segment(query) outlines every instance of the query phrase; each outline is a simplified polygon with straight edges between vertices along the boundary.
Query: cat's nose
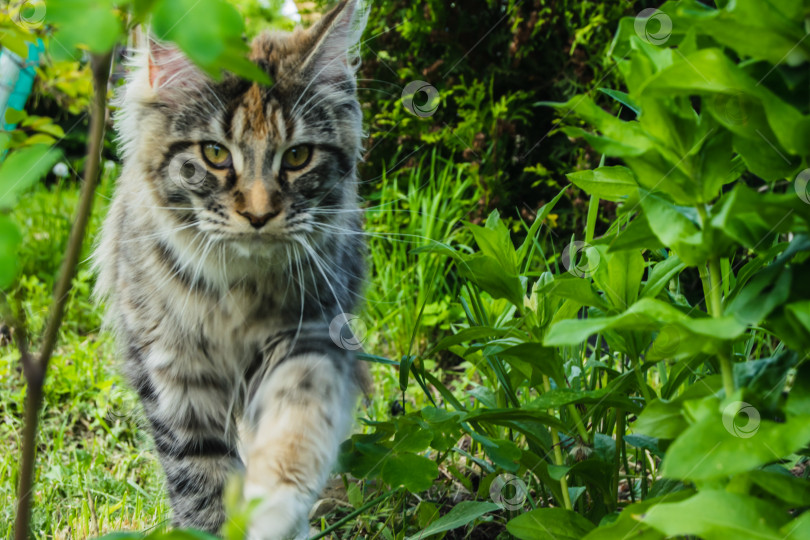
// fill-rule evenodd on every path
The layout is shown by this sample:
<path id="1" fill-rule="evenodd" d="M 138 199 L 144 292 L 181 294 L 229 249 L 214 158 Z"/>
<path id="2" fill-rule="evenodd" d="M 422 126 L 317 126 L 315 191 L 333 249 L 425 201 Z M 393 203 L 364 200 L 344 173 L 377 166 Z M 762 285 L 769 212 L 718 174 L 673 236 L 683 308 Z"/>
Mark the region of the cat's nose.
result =
<path id="1" fill-rule="evenodd" d="M 279 211 L 273 212 L 269 212 L 262 215 L 256 215 L 250 212 L 246 211 L 239 211 L 238 214 L 246 218 L 255 229 L 259 229 L 265 225 L 268 221 L 279 214 Z"/>

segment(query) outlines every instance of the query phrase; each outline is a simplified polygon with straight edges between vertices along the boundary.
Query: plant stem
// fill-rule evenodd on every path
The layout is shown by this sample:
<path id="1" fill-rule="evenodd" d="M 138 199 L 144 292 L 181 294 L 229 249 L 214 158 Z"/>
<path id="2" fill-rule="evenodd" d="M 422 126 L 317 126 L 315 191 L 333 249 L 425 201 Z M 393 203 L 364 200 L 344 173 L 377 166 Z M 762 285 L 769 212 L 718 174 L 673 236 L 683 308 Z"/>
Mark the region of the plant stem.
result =
<path id="1" fill-rule="evenodd" d="M 552 441 L 555 463 L 558 467 L 564 465 L 558 432 L 552 427 L 551 429 Z M 571 510 L 572 506 L 568 489 L 567 479 L 565 475 L 560 478 L 560 483 L 564 506 L 566 509 Z M 547 393 L 551 390 L 549 377 L 543 374 L 543 381 L 544 389 Z M 554 409 L 549 409 L 549 414 L 554 415 L 555 413 Z"/>
<path id="2" fill-rule="evenodd" d="M 707 307 L 714 318 L 721 317 L 723 313 L 722 296 L 722 282 L 719 259 L 714 257 L 709 260 L 708 267 L 708 273 L 702 269 L 701 278 L 703 281 L 704 294 L 709 293 L 705 298 Z M 733 377 L 733 368 L 729 358 L 722 350 L 717 355 L 719 362 L 724 390 L 727 398 L 735 392 L 735 387 Z"/>
<path id="3" fill-rule="evenodd" d="M 651 402 L 651 398 L 645 376 L 642 372 L 640 360 L 634 356 L 631 356 L 631 361 L 633 365 L 633 370 L 636 376 L 642 395 L 645 399 L 645 403 L 649 404 Z"/>
<path id="4" fill-rule="evenodd" d="M 24 540 L 29 537 L 29 526 L 33 485 L 33 476 L 36 453 L 37 426 L 43 398 L 43 385 L 50 359 L 55 347 L 82 247 L 99 177 L 101 152 L 106 124 L 106 106 L 107 86 L 112 60 L 112 51 L 104 54 L 90 56 L 95 92 L 92 109 L 88 148 L 81 197 L 58 279 L 54 291 L 54 300 L 48 322 L 44 332 L 39 355 L 32 355 L 23 349 L 21 357 L 24 375 L 28 384 L 26 393 L 25 416 L 15 532 L 15 540 Z"/>

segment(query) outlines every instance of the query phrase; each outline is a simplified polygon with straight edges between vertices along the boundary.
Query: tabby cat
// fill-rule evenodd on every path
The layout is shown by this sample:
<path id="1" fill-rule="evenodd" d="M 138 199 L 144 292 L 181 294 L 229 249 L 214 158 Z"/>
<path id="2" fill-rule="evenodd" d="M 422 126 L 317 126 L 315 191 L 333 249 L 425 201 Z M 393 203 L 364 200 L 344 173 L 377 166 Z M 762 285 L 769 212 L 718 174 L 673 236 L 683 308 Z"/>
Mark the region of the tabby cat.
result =
<path id="1" fill-rule="evenodd" d="M 353 309 L 363 280 L 365 249 L 360 231 L 362 217 L 357 202 L 356 164 L 361 150 L 361 109 L 355 92 L 356 49 L 366 16 L 355 0 L 345 0 L 307 30 L 263 34 L 252 41 L 250 59 L 268 73 L 274 83 L 268 87 L 227 74 L 220 82 L 208 78 L 173 47 L 150 41 L 148 51 L 135 57 L 135 67 L 118 99 L 117 128 L 123 152 L 123 168 L 95 256 L 99 294 L 108 300 L 109 318 L 128 379 L 139 394 L 166 477 L 175 525 L 217 533 L 224 522 L 223 487 L 234 472 L 243 472 L 246 499 L 261 498 L 249 531 L 251 538 L 299 538 L 308 532 L 307 516 L 333 466 L 338 446 L 349 430 L 357 396 L 367 377 L 349 349 L 338 347 L 329 334 L 330 323 Z"/>

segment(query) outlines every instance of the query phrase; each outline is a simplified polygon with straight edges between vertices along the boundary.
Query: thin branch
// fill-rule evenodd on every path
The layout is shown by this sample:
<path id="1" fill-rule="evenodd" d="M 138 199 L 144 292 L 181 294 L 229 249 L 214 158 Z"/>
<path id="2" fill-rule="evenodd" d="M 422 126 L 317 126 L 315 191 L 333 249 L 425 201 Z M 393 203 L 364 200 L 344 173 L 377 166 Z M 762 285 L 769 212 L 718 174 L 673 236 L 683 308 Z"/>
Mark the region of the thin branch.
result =
<path id="1" fill-rule="evenodd" d="M 42 403 L 42 389 L 49 362 L 56 343 L 84 239 L 86 226 L 90 216 L 96 188 L 99 178 L 101 152 L 106 124 L 106 103 L 107 87 L 112 60 L 112 51 L 102 55 L 94 54 L 90 57 L 95 92 L 91 115 L 90 137 L 84 175 L 81 198 L 56 286 L 50 316 L 44 333 L 39 355 L 29 355 L 25 349 L 21 350 L 24 374 L 28 384 L 25 408 L 25 422 L 22 447 L 22 457 L 15 529 L 15 540 L 25 540 L 28 536 L 32 497 L 34 464 L 36 455 L 37 424 Z"/>

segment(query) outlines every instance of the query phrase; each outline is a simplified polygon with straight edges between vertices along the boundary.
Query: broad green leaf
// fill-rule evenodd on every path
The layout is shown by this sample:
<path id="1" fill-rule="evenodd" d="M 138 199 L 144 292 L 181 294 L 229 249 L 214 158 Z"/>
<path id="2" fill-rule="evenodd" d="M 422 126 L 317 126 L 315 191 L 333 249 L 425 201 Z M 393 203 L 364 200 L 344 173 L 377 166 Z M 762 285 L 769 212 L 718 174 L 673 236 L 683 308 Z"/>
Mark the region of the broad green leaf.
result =
<path id="1" fill-rule="evenodd" d="M 381 476 L 384 481 L 394 487 L 402 485 L 411 492 L 416 493 L 429 489 L 438 474 L 438 465 L 433 460 L 414 454 L 405 453 L 394 455 L 387 459 L 382 467 Z"/>
<path id="2" fill-rule="evenodd" d="M 185 54 L 209 75 L 217 79 L 221 77 L 222 70 L 226 69 L 238 75 L 266 84 L 271 82 L 267 74 L 247 59 L 248 48 L 242 39 L 245 23 L 236 8 L 223 0 L 159 0 L 154 4 L 151 21 L 154 33 L 158 39 L 175 42 Z"/>
<path id="3" fill-rule="evenodd" d="M 676 206 L 663 198 L 653 193 L 641 192 L 641 205 L 650 228 L 663 244 L 670 247 L 679 257 L 683 262 L 689 265 L 697 265 L 703 263 L 709 257 L 703 242 L 703 237 L 693 215 L 694 209 Z"/>
<path id="4" fill-rule="evenodd" d="M 538 508 L 518 516 L 507 523 L 507 531 L 521 540 L 578 540 L 594 528 L 593 524 L 581 515 L 573 511 L 560 508 Z"/>
<path id="5" fill-rule="evenodd" d="M 796 507 L 810 506 L 810 483 L 806 479 L 794 477 L 789 471 L 784 471 L 783 473 L 764 470 L 755 470 L 747 474 L 748 478 L 756 485 L 768 493 L 777 498 L 784 501 L 790 505 Z"/>
<path id="6" fill-rule="evenodd" d="M 741 538 L 763 540 L 783 540 L 783 536 L 778 530 L 787 520 L 787 514 L 764 501 L 752 497 L 716 490 L 704 490 L 692 497 L 680 502 L 659 504 L 649 508 L 641 519 L 644 523 L 661 531 L 668 536 L 678 536 L 695 535 L 707 540 L 728 540 L 732 538 Z"/>
<path id="7" fill-rule="evenodd" d="M 426 528 L 414 535 L 409 536 L 406 540 L 420 540 L 428 537 L 431 535 L 455 529 L 469 524 L 486 514 L 495 511 L 500 510 L 500 506 L 492 502 L 466 501 L 462 501 L 456 505 L 445 515 L 435 521 Z"/>
<path id="8" fill-rule="evenodd" d="M 672 478 L 696 481 L 727 477 L 738 473 L 745 472 L 787 456 L 800 449 L 810 441 L 810 415 L 791 417 L 782 424 L 762 418 L 759 411 L 751 405 L 739 402 L 728 403 L 722 414 L 717 410 L 688 427 L 670 446 L 662 465 L 662 475 Z"/>
<path id="9" fill-rule="evenodd" d="M 717 389 L 705 379 L 687 388 L 680 396 L 672 400 L 657 399 L 647 404 L 643 412 L 632 425 L 633 432 L 660 439 L 675 439 L 690 426 L 684 411 L 684 402 L 702 398 L 715 394 Z"/>
<path id="10" fill-rule="evenodd" d="M 538 294 L 545 295 L 553 295 L 576 301 L 582 305 L 597 307 L 603 310 L 607 311 L 610 307 L 601 296 L 598 295 L 590 281 L 575 276 L 567 275 L 563 275 L 557 277 L 543 285 L 537 290 Z"/>
<path id="11" fill-rule="evenodd" d="M 84 45 L 91 51 L 97 53 L 104 53 L 111 50 L 122 34 L 122 25 L 116 13 L 112 0 L 47 0 L 46 21 L 55 24 L 58 30 L 51 39 L 50 48 L 52 53 L 57 53 L 57 58 L 73 57 L 77 46 Z M 93 31 L 88 32 L 88 28 L 92 27 Z"/>
<path id="12" fill-rule="evenodd" d="M 544 346 L 573 345 L 584 342 L 590 335 L 610 329 L 644 331 L 656 331 L 667 325 L 674 325 L 686 338 L 678 345 L 682 350 L 713 352 L 722 341 L 734 339 L 743 333 L 746 326 L 732 317 L 708 318 L 692 318 L 665 302 L 650 298 L 642 298 L 620 315 L 609 317 L 594 317 L 582 320 L 564 320 L 552 325 L 544 340 Z"/>
<path id="13" fill-rule="evenodd" d="M 610 252 L 603 246 L 596 246 L 592 249 L 597 253 L 589 252 L 589 267 L 592 273 L 593 279 L 598 288 L 602 290 L 614 309 L 623 310 L 634 303 L 638 297 L 641 280 L 643 276 L 645 263 L 641 253 L 636 250 L 629 250 L 614 252 Z"/>
<path id="14" fill-rule="evenodd" d="M 724 195 L 712 210 L 711 223 L 712 228 L 734 241 L 754 250 L 766 251 L 771 248 L 767 238 L 777 233 L 782 233 L 807 231 L 810 226 L 810 205 L 805 203 L 793 193 L 784 194 L 758 193 L 742 184 L 738 184 L 732 191 Z"/>
<path id="15" fill-rule="evenodd" d="M 779 152 L 802 156 L 810 144 L 810 118 L 782 100 L 739 68 L 720 49 L 704 49 L 688 55 L 657 75 L 643 88 L 647 95 L 671 95 L 680 93 L 696 95 L 714 95 L 718 94 L 731 95 L 742 94 L 749 99 L 749 103 L 761 106 L 767 119 L 767 126 L 759 126 L 742 123 L 734 133 L 782 148 L 773 154 L 773 161 L 781 159 Z M 754 119 L 758 117 L 753 111 L 749 118 Z"/>
<path id="16" fill-rule="evenodd" d="M 0 210 L 11 208 L 15 203 L 19 194 L 29 188 L 38 180 L 47 173 L 60 157 L 61 153 L 57 150 L 45 145 L 37 145 L 19 149 L 9 153 L 8 157 L 0 165 Z"/>
<path id="17" fill-rule="evenodd" d="M 543 393 L 537 398 L 530 402 L 525 408 L 540 410 L 558 409 L 569 404 L 599 404 L 614 407 L 618 407 L 630 411 L 641 411 L 638 404 L 630 400 L 625 396 L 616 394 L 609 388 L 604 388 L 591 391 L 580 391 L 569 388 L 557 388 Z"/>
<path id="18" fill-rule="evenodd" d="M 683 490 L 659 497 L 651 498 L 644 501 L 629 505 L 620 512 L 617 519 L 612 523 L 598 527 L 585 536 L 582 540 L 663 540 L 664 534 L 644 523 L 642 519 L 651 508 L 663 502 L 674 503 L 686 499 L 695 493 L 691 490 Z"/>
<path id="19" fill-rule="evenodd" d="M 652 231 L 644 215 L 640 214 L 627 225 L 618 235 L 605 237 L 595 241 L 596 244 L 606 243 L 609 247 L 609 251 L 635 250 L 644 249 L 659 249 L 665 247 L 658 238 Z"/>
<path id="20" fill-rule="evenodd" d="M 810 512 L 804 512 L 797 518 L 784 525 L 779 531 L 784 534 L 783 540 L 804 540 L 810 537 Z"/>
<path id="21" fill-rule="evenodd" d="M 514 267 L 511 263 L 480 253 L 465 258 L 458 263 L 458 268 L 462 275 L 470 279 L 495 299 L 502 298 L 509 300 L 514 305 L 523 307 L 524 290 L 516 270 L 512 272 L 509 271 Z"/>
<path id="22" fill-rule="evenodd" d="M 394 439 L 392 449 L 398 452 L 420 452 L 428 448 L 434 435 L 432 431 L 421 426 L 417 423 L 399 423 Z"/>
<path id="23" fill-rule="evenodd" d="M 566 175 L 570 181 L 593 197 L 613 201 L 622 201 L 639 187 L 631 170 L 621 166 L 604 166 L 591 170 L 577 171 Z"/>
<path id="24" fill-rule="evenodd" d="M 485 446 L 484 449 L 487 455 L 494 464 L 502 469 L 512 473 L 516 473 L 520 466 L 519 462 L 522 454 L 520 447 L 513 442 L 505 439 L 490 439 L 497 446 Z"/>
<path id="25" fill-rule="evenodd" d="M 611 156 L 627 156 L 640 155 L 653 148 L 653 142 L 643 131 L 637 122 L 626 122 L 619 119 L 602 109 L 589 97 L 585 95 L 579 95 L 572 98 L 567 103 L 539 103 L 543 105 L 551 105 L 561 112 L 574 112 L 577 117 L 584 120 L 598 131 L 600 135 L 594 135 L 580 128 L 567 127 L 561 130 L 569 136 L 582 137 L 598 152 Z"/>

